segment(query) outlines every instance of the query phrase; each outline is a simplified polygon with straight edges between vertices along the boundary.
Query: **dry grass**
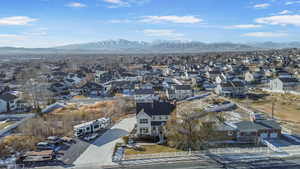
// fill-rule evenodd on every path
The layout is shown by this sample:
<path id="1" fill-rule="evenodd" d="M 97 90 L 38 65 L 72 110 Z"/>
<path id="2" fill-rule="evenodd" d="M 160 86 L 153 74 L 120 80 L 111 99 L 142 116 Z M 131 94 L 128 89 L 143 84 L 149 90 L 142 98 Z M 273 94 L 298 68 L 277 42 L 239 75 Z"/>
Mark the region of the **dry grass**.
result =
<path id="1" fill-rule="evenodd" d="M 176 148 L 171 148 L 167 146 L 161 145 L 146 145 L 142 146 L 143 150 L 142 151 L 138 151 L 133 149 L 126 149 L 125 151 L 125 155 L 130 155 L 147 154 L 156 154 L 161 153 L 178 152 L 182 152 L 182 150 L 174 149 Z"/>
<path id="2" fill-rule="evenodd" d="M 16 152 L 25 152 L 31 150 L 35 150 L 35 145 L 42 140 L 38 138 L 33 136 L 14 135 L 10 135 L 3 138 L 0 143 L 0 157 L 5 157 L 10 155 L 11 153 Z"/>
<path id="3" fill-rule="evenodd" d="M 75 96 L 72 98 L 77 99 L 85 99 L 87 97 L 80 95 L 79 96 Z"/>
<path id="4" fill-rule="evenodd" d="M 300 97 L 298 96 L 291 95 L 287 94 L 275 94 L 272 96 L 268 96 L 258 101 L 251 102 L 250 106 L 254 108 L 255 109 L 268 113 L 270 116 L 272 113 L 272 103 L 275 99 L 276 100 L 274 110 L 275 117 L 277 117 L 281 119 L 281 120 L 288 121 L 296 123 L 300 123 Z"/>
<path id="5" fill-rule="evenodd" d="M 16 122 L 3 122 L 5 123 L 0 123 L 0 130 L 4 129 L 9 126 L 15 123 Z"/>

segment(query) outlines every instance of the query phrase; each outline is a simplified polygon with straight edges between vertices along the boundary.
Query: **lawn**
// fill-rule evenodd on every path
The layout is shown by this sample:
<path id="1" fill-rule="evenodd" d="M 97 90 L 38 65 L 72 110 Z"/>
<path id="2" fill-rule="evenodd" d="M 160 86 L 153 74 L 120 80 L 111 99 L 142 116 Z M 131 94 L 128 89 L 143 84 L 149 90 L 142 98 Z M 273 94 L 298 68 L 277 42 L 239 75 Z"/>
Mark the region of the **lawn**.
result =
<path id="1" fill-rule="evenodd" d="M 182 152 L 182 150 L 174 149 L 176 148 L 171 148 L 167 146 L 161 145 L 144 145 L 143 147 L 142 145 L 143 151 L 139 151 L 132 149 L 128 149 L 128 147 L 125 151 L 125 155 L 129 155 L 146 154 L 156 154 L 160 153 L 175 152 Z"/>

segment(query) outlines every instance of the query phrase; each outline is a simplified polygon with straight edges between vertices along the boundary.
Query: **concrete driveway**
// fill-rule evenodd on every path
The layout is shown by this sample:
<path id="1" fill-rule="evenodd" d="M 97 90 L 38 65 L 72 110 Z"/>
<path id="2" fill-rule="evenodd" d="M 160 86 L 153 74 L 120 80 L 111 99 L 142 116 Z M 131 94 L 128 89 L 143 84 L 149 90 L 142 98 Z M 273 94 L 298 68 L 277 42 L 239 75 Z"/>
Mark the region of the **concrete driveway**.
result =
<path id="1" fill-rule="evenodd" d="M 88 165 L 95 165 L 99 166 L 110 165 L 115 165 L 112 161 L 112 156 L 114 147 L 117 142 L 121 142 L 122 141 L 122 137 L 128 135 L 131 130 L 133 129 L 136 122 L 136 118 L 134 117 L 130 117 L 132 118 L 128 118 L 124 119 L 119 123 L 114 126 L 100 137 L 85 150 L 74 163 L 75 167 L 78 167 Z"/>

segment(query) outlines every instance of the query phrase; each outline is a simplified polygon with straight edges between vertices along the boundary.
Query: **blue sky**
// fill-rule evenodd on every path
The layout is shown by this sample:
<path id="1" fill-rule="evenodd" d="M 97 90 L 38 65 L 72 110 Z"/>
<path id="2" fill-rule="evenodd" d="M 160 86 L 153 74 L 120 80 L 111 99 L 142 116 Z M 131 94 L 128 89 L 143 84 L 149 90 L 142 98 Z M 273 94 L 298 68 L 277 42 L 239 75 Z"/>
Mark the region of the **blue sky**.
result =
<path id="1" fill-rule="evenodd" d="M 266 41 L 287 42 L 300 40 L 300 0 L 2 0 L 0 7 L 0 46 L 35 47 L 48 47 L 76 43 L 80 43 L 114 39 L 124 39 L 141 41 L 166 40 L 198 41 L 207 42 L 247 42 Z"/>

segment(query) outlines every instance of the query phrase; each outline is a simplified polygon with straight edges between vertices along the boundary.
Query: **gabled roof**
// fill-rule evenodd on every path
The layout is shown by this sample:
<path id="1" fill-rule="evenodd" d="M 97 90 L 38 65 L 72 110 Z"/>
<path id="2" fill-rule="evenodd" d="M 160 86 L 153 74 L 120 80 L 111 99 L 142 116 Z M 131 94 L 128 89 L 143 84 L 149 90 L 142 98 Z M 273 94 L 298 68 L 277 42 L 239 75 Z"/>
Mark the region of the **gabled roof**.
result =
<path id="1" fill-rule="evenodd" d="M 9 93 L 5 93 L 5 94 L 0 95 L 0 99 L 6 101 L 7 102 L 13 100 L 17 98 L 18 97 Z"/>
<path id="2" fill-rule="evenodd" d="M 168 102 L 161 102 L 155 101 L 152 103 L 137 103 L 136 108 L 136 112 L 137 114 L 141 112 L 142 111 L 144 112 L 151 117 L 151 116 L 156 115 L 170 115 L 174 110 L 176 106 L 175 105 Z"/>

